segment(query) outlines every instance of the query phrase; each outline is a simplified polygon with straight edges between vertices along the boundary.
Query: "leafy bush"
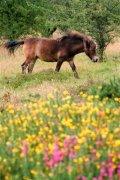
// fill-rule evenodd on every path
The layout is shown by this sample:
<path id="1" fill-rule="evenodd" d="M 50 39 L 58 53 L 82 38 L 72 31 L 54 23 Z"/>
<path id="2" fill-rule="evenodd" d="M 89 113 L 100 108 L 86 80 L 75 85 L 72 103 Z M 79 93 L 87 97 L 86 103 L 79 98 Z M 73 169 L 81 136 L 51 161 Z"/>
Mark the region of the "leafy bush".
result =
<path id="1" fill-rule="evenodd" d="M 89 91 L 90 94 L 95 95 L 99 95 L 99 96 L 101 100 L 107 97 L 108 98 L 112 99 L 115 98 L 119 98 L 120 96 L 120 79 L 115 79 L 114 77 L 114 79 L 109 82 L 111 83 L 105 84 L 101 85 L 103 86 L 97 87 L 92 87 Z"/>

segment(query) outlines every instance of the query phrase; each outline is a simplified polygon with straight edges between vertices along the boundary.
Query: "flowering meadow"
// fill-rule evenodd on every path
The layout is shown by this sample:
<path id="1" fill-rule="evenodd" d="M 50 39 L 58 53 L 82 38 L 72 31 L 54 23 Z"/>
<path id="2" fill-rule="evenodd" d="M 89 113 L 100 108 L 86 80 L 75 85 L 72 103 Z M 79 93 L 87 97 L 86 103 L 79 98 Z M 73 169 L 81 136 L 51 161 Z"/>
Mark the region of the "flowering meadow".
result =
<path id="1" fill-rule="evenodd" d="M 79 96 L 79 101 L 74 101 L 67 91 L 64 91 L 62 95 L 54 94 L 49 94 L 47 98 L 42 98 L 35 100 L 34 99 L 27 103 L 24 103 L 22 107 L 15 107 L 11 104 L 8 103 L 4 111 L 0 112 L 0 179 L 11 180 L 22 180 L 20 179 L 28 180 L 32 179 L 39 180 L 45 179 L 58 180 L 101 180 L 105 179 L 116 180 L 120 180 L 120 98 L 115 98 L 112 103 L 106 98 L 100 101 L 98 96 L 89 95 L 81 92 Z"/>

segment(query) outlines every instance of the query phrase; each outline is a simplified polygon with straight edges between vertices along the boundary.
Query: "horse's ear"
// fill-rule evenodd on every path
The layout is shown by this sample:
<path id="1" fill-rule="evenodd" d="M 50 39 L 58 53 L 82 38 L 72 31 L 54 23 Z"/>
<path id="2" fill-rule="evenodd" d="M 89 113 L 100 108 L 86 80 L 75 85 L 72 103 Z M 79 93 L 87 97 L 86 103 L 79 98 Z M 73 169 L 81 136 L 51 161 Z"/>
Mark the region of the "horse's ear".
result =
<path id="1" fill-rule="evenodd" d="M 59 42 L 62 43 L 69 39 L 70 38 L 66 35 L 65 35 L 60 38 L 58 38 Z"/>
<path id="2" fill-rule="evenodd" d="M 83 39 L 84 51 L 85 51 L 89 50 L 91 46 L 91 42 L 85 39 L 84 41 Z"/>
<path id="3" fill-rule="evenodd" d="M 84 50 L 86 53 L 87 49 L 86 41 L 83 39 Z"/>

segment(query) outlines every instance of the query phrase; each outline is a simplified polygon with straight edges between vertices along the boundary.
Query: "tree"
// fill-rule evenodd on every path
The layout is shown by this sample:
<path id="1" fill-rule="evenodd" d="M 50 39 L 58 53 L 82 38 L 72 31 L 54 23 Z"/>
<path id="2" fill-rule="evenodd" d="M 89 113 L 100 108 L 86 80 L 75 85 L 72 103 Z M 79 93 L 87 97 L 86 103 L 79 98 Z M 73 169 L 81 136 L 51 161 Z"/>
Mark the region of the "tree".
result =
<path id="1" fill-rule="evenodd" d="M 112 1 L 108 0 L 68 0 L 65 1 L 61 0 L 52 0 L 51 2 L 52 2 L 54 7 L 54 11 L 52 12 L 52 16 L 49 21 L 49 24 L 53 26 L 53 27 L 56 26 L 64 30 L 65 29 L 74 29 L 89 34 L 96 39 L 98 46 L 98 50 L 100 57 L 101 61 L 103 58 L 104 52 L 107 46 L 114 38 L 119 32 L 120 26 L 120 0 L 116 0 Z"/>
<path id="2" fill-rule="evenodd" d="M 0 36 L 6 38 L 12 39 L 17 38 L 22 35 L 33 34 L 31 33 L 38 32 L 42 32 L 44 28 L 45 20 L 46 22 L 45 12 L 46 12 L 45 8 L 48 3 L 45 3 L 45 0 L 41 0 L 36 1 L 32 0 L 8 0 L 10 1 L 1 0 L 0 3 Z"/>
<path id="3" fill-rule="evenodd" d="M 86 22 L 84 13 L 84 9 L 82 8 L 83 4 L 82 5 L 81 1 L 75 0 L 65 0 L 67 1 L 61 0 L 51 0 L 52 10 L 48 16 L 47 20 L 46 22 L 47 26 L 51 27 L 51 29 L 55 27 L 57 27 L 63 30 L 73 29 L 76 30 L 81 31 L 85 31 L 85 29 L 82 25 L 84 24 L 85 27 L 85 22 Z"/>
<path id="4" fill-rule="evenodd" d="M 29 9 L 25 1 L 21 0 L 22 1 L 16 0 L 8 0 L 10 1 L 1 0 L 0 3 L 0 35 L 6 38 L 14 38 L 19 37 L 22 33 L 22 32 L 26 33 L 28 28 L 30 27 L 32 21 L 33 22 L 34 20 L 34 15 Z M 27 24 L 27 27 L 24 25 Z M 31 20 L 31 21 L 28 20 L 32 19 Z"/>
<path id="5" fill-rule="evenodd" d="M 85 9 L 86 13 L 85 15 L 88 23 L 87 28 L 90 34 L 95 37 L 99 47 L 99 51 L 100 59 L 103 60 L 103 58 L 104 52 L 108 44 L 113 40 L 116 35 L 117 32 L 117 34 L 119 33 L 120 23 L 120 0 L 116 0 L 112 1 L 108 0 L 90 0 L 86 1 Z"/>

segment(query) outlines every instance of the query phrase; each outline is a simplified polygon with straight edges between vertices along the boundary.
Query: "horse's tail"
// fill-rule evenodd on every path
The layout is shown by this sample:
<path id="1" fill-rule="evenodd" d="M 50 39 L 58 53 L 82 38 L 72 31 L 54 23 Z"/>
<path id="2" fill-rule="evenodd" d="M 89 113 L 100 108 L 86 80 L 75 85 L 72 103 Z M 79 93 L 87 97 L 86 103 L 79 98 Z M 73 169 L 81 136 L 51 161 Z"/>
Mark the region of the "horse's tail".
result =
<path id="1" fill-rule="evenodd" d="M 7 41 L 9 42 L 5 43 L 4 47 L 8 50 L 10 54 L 14 54 L 14 52 L 19 46 L 24 44 L 24 41 Z"/>

